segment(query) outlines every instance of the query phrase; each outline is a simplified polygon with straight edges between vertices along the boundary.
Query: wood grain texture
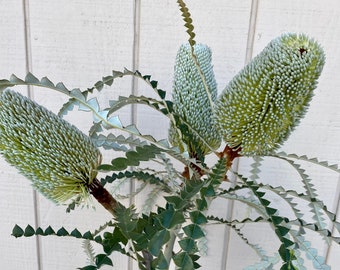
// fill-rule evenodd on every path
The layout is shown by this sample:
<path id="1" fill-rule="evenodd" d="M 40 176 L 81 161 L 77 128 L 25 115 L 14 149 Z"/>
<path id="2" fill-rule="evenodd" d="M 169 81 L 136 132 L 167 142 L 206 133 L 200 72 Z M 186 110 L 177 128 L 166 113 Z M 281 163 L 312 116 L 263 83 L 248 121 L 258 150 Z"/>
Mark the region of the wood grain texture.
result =
<path id="1" fill-rule="evenodd" d="M 55 83 L 61 81 L 69 88 L 79 87 L 83 89 L 90 87 L 103 76 L 110 75 L 112 69 L 137 68 L 144 75 L 151 74 L 153 79 L 159 81 L 159 87 L 167 91 L 170 100 L 173 77 L 173 67 L 177 50 L 188 39 L 176 1 L 165 0 L 159 1 L 146 0 L 136 1 L 112 0 L 63 0 L 57 1 L 29 0 L 29 23 L 32 72 L 38 77 L 47 76 Z M 307 114 L 282 148 L 286 152 L 314 156 L 340 164 L 340 112 L 339 108 L 340 92 L 340 78 L 338 74 L 340 67 L 340 3 L 335 0 L 285 0 L 258 0 L 256 10 L 252 0 L 209 1 L 197 0 L 186 0 L 187 5 L 193 17 L 197 42 L 209 45 L 213 53 L 213 64 L 220 93 L 230 79 L 243 67 L 249 52 L 254 56 L 262 50 L 270 40 L 286 32 L 304 32 L 318 40 L 322 45 L 328 58 L 313 100 Z M 38 269 L 37 248 L 35 239 L 15 239 L 9 235 L 15 222 L 23 226 L 34 223 L 34 211 L 38 212 L 40 227 L 51 225 L 57 228 L 63 226 L 69 230 L 77 227 L 81 230 L 95 229 L 111 216 L 95 203 L 96 209 L 78 209 L 70 214 L 65 214 L 65 208 L 56 206 L 40 196 L 35 202 L 28 182 L 1 160 L 0 165 L 1 180 L 0 199 L 1 208 L 0 251 L 3 269 L 51 270 L 60 269 L 74 269 L 85 265 L 86 259 L 81 247 L 82 242 L 51 237 L 41 239 L 41 261 L 42 269 Z M 8 78 L 12 72 L 23 78 L 26 71 L 24 24 L 22 1 L 0 0 L 2 8 L 0 50 L 0 78 Z M 257 261 L 258 257 L 233 231 L 220 226 L 207 226 L 209 250 L 200 262 L 203 269 L 237 270 Z M 167 137 L 168 122 L 165 117 L 146 107 L 125 108 L 120 116 L 124 126 L 135 122 L 142 132 L 160 139 Z M 315 179 L 314 183 L 319 195 L 325 202 L 328 208 L 335 211 L 339 205 L 339 176 L 327 170 L 303 163 Z M 301 191 L 303 187 L 290 167 L 267 157 L 260 181 Z M 103 89 L 98 98 L 104 108 L 110 99 L 117 99 L 119 95 L 135 94 L 153 96 L 152 90 L 142 82 L 128 77 L 116 81 L 112 87 Z M 279 245 L 270 228 L 258 224 L 245 226 L 243 230 L 253 243 L 260 243 L 271 254 Z M 67 99 L 60 94 L 49 90 L 34 88 L 33 98 L 56 113 Z M 232 213 L 228 213 L 228 201 L 220 200 L 213 203 L 211 213 L 224 217 L 231 215 L 235 218 L 244 218 L 248 213 L 244 205 L 234 204 Z M 329 264 L 335 269 L 340 262 L 338 254 L 340 250 L 338 245 L 333 245 L 330 249 L 317 237 L 312 236 L 312 241 L 319 249 L 320 255 L 327 255 Z M 91 125 L 92 119 L 82 112 L 75 111 L 65 117 L 86 133 Z M 116 269 L 137 270 L 125 257 L 118 255 L 112 257 Z M 240 172 L 246 173 L 252 161 L 242 157 L 239 161 Z M 147 191 L 135 200 L 138 207 L 142 207 L 147 196 Z M 104 160 L 108 161 L 115 156 L 112 152 L 104 152 Z M 246 45 L 251 35 L 255 36 L 250 49 Z M 251 21 L 250 16 L 256 11 L 256 20 Z M 131 188 L 127 185 L 121 191 L 125 193 Z M 28 89 L 18 87 L 24 94 Z"/>
<path id="2" fill-rule="evenodd" d="M 1 158 L 0 165 L 0 179 L 1 184 L 0 193 L 0 249 L 1 267 L 4 269 L 37 269 L 38 263 L 36 249 L 36 242 L 35 238 L 25 239 L 16 239 L 11 235 L 13 226 L 17 224 L 24 227 L 29 223 L 35 225 L 34 213 L 33 190 L 24 177 L 20 176 L 15 169 L 7 164 Z M 1 1 L 1 13 L 5 15 L 0 16 L 0 31 L 1 35 L 0 42 L 0 77 L 7 78 L 13 73 L 24 76 L 26 63 L 25 48 L 24 21 L 22 1 Z M 22 87 L 21 92 L 27 94 L 27 89 Z"/>
<path id="3" fill-rule="evenodd" d="M 133 15 L 132 4 L 125 1 L 107 1 L 30 1 L 31 18 L 30 18 L 32 38 L 32 63 L 34 74 L 41 76 L 48 75 L 55 82 L 61 81 L 71 89 L 77 87 L 84 89 L 91 87 L 104 76 L 111 75 L 111 69 L 121 70 L 132 62 L 131 54 L 132 50 L 132 30 Z M 41 197 L 39 203 L 40 225 L 45 227 L 51 224 L 57 227 L 65 226 L 70 230 L 80 227 L 82 231 L 94 230 L 111 219 L 110 213 L 106 212 L 101 206 L 95 203 L 96 211 L 92 209 L 80 209 L 69 214 L 65 214 L 65 207 L 57 207 Z M 82 241 L 71 241 L 48 238 L 44 238 L 42 242 L 42 261 L 43 269 L 74 269 L 85 265 L 87 260 L 82 248 Z M 103 109 L 108 106 L 108 100 L 117 99 L 119 95 L 128 95 L 131 91 L 131 83 L 129 79 L 117 80 L 111 88 L 105 87 L 97 97 Z M 37 102 L 57 112 L 66 98 L 58 93 L 35 88 L 34 97 Z M 92 117 L 88 113 L 80 112 L 72 112 L 65 118 L 87 134 L 92 124 Z M 112 260 L 117 269 L 127 269 L 128 258 L 119 255 Z M 126 125 L 130 123 L 130 108 L 127 108 L 121 116 Z M 102 151 L 104 156 L 104 162 L 108 162 L 116 155 L 111 151 Z"/>

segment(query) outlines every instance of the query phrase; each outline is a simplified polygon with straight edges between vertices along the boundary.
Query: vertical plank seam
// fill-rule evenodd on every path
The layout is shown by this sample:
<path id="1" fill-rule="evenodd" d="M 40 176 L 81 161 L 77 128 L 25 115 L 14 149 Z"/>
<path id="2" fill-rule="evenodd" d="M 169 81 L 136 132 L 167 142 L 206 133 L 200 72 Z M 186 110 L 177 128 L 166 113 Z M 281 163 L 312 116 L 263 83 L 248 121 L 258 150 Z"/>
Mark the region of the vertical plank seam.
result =
<path id="1" fill-rule="evenodd" d="M 32 53 L 31 34 L 30 19 L 29 4 L 29 0 L 23 0 L 22 5 L 23 3 L 24 26 L 24 31 L 25 53 L 25 57 L 26 73 L 31 72 L 32 70 Z M 34 220 L 35 228 L 39 227 L 40 221 L 39 211 L 38 196 L 37 192 L 33 189 L 32 191 L 33 195 Z M 40 236 L 35 236 L 37 263 L 38 270 L 42 270 L 41 247 Z M 34 100 L 33 87 L 28 85 L 27 89 L 27 93 L 29 98 Z"/>
<path id="2" fill-rule="evenodd" d="M 133 35 L 132 58 L 132 70 L 134 71 L 139 69 L 139 62 L 140 40 L 140 24 L 141 8 L 141 4 L 140 0 L 133 0 Z M 138 95 L 138 81 L 136 77 L 132 77 L 131 86 L 131 95 Z M 137 107 L 134 103 L 131 106 L 131 120 L 130 118 L 132 124 L 137 124 Z M 130 194 L 133 194 L 135 191 L 135 180 L 131 179 L 130 186 Z M 134 261 L 130 257 L 128 260 L 128 270 L 133 270 Z M 136 203 L 134 197 L 130 197 L 130 204 Z"/>
<path id="3" fill-rule="evenodd" d="M 252 58 L 253 55 L 254 41 L 256 30 L 257 19 L 259 2 L 261 0 L 252 0 L 251 11 L 249 21 L 249 25 L 247 43 L 245 60 L 245 64 L 248 64 Z"/>
<path id="4" fill-rule="evenodd" d="M 258 12 L 259 0 L 252 0 L 251 5 L 249 17 L 248 31 L 246 48 L 245 59 L 245 65 L 249 63 L 252 58 L 254 44 L 254 40 L 256 29 L 257 18 Z M 221 264 L 221 270 L 226 269 L 228 261 L 229 252 L 230 246 L 231 233 L 231 229 L 229 226 L 225 226 L 224 237 L 225 241 L 224 241 L 222 261 Z M 231 221 L 234 207 L 234 201 L 231 200 L 228 205 L 227 210 L 226 219 Z M 237 172 L 239 169 L 239 159 L 235 159 L 232 169 Z M 234 179 L 230 179 L 233 184 L 236 180 L 236 176 Z"/>
<path id="5" fill-rule="evenodd" d="M 338 216 L 340 209 L 340 175 L 338 181 L 338 182 L 336 190 L 336 194 L 337 194 L 334 200 L 334 203 L 332 209 L 333 213 L 336 213 L 337 217 Z M 327 246 L 326 244 L 326 249 L 324 253 L 325 261 L 328 266 L 331 251 L 333 243 L 332 241 L 331 244 Z M 331 229 L 332 236 L 333 235 L 336 231 L 335 225 L 333 225 Z M 334 212 L 333 210 L 334 208 Z"/>

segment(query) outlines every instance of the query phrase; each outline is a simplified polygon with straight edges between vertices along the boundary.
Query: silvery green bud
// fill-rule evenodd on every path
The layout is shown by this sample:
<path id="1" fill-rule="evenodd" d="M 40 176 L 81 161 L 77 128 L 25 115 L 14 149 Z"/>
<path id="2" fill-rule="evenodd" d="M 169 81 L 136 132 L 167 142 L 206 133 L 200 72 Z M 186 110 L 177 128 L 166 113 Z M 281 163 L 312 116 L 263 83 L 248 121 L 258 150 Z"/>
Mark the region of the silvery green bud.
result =
<path id="1" fill-rule="evenodd" d="M 206 45 L 198 44 L 194 45 L 194 52 L 208 87 L 208 94 L 199 71 L 192 56 L 190 44 L 183 44 L 180 48 L 177 54 L 174 71 L 173 102 L 174 110 L 195 132 L 189 129 L 192 138 L 183 137 L 183 142 L 187 145 L 189 153 L 194 156 L 197 153 L 206 154 L 217 148 L 220 143 L 220 137 L 216 131 L 213 121 L 213 111 L 212 104 L 216 101 L 217 95 L 217 86 L 214 75 L 213 68 L 211 64 L 211 51 Z M 173 145 L 180 146 L 182 141 L 178 136 L 173 126 L 171 125 L 169 135 L 170 140 Z"/>
<path id="2" fill-rule="evenodd" d="M 76 195 L 82 195 L 84 199 L 89 193 L 89 187 L 94 180 L 97 174 L 96 168 L 101 163 L 101 154 L 88 137 L 75 127 L 48 110 L 27 98 L 17 93 L 10 90 L 6 90 L 0 94 L 0 153 L 5 157 L 6 161 L 15 167 L 25 176 L 32 181 L 32 185 L 39 191 L 48 198 L 58 203 L 62 203 Z"/>
<path id="3" fill-rule="evenodd" d="M 242 155 L 265 155 L 278 148 L 286 139 L 292 130 L 304 115 L 311 99 L 319 77 L 324 65 L 325 59 L 324 52 L 317 42 L 302 34 L 285 34 L 269 42 L 268 46 L 257 56 L 239 73 L 232 79 L 218 99 L 215 109 L 216 122 L 220 133 L 226 142 L 231 148 L 241 150 Z"/>

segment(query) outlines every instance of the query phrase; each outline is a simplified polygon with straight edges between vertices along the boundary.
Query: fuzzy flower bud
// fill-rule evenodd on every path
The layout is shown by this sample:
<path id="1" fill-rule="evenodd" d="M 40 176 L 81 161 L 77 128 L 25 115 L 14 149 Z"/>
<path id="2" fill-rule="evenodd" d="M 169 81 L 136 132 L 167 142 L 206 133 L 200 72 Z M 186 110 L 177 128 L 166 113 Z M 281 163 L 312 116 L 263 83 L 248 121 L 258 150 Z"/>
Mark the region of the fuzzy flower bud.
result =
<path id="1" fill-rule="evenodd" d="M 75 196 L 80 194 L 84 199 L 88 196 L 89 186 L 94 180 L 97 174 L 96 168 L 101 163 L 101 154 L 88 137 L 74 126 L 59 117 L 45 108 L 18 93 L 6 89 L 0 96 L 0 153 L 3 155 L 7 162 L 17 168 L 19 172 L 32 181 L 32 185 L 46 197 L 57 203 L 62 203 Z"/>
<path id="2" fill-rule="evenodd" d="M 189 130 L 191 138 L 183 136 L 182 141 L 187 145 L 189 153 L 194 156 L 197 153 L 206 154 L 217 148 L 220 143 L 220 137 L 216 131 L 213 121 L 213 111 L 212 104 L 217 100 L 217 86 L 214 75 L 213 68 L 211 64 L 211 51 L 206 45 L 198 44 L 194 45 L 194 52 L 197 58 L 198 63 L 205 79 L 209 91 L 207 91 L 199 71 L 191 54 L 191 48 L 189 44 L 183 44 L 177 53 L 174 72 L 173 101 L 174 111 L 179 115 L 182 120 L 193 129 Z M 172 144 L 177 146 L 181 145 L 181 140 L 172 125 L 169 132 L 169 138 Z"/>
<path id="3" fill-rule="evenodd" d="M 317 42 L 301 34 L 285 34 L 269 42 L 268 46 L 232 79 L 218 99 L 215 109 L 216 122 L 220 133 L 229 147 L 240 150 L 242 155 L 265 155 L 277 149 L 286 139 L 292 130 L 304 115 L 311 99 L 319 77 L 324 65 L 325 59 L 324 52 Z"/>

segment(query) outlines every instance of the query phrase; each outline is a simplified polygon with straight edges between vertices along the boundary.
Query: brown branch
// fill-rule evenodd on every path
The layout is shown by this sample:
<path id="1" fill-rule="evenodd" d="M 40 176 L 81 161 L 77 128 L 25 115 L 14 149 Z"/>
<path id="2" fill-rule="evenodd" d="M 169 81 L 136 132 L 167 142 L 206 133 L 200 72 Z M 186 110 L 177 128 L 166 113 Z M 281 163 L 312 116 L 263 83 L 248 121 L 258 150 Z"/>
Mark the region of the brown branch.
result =
<path id="1" fill-rule="evenodd" d="M 233 160 L 236 158 L 241 156 L 240 153 L 241 149 L 239 148 L 235 150 L 236 149 L 231 148 L 227 145 L 226 145 L 223 151 L 219 153 L 219 156 L 220 158 L 225 157 L 226 159 L 226 165 L 227 169 L 230 169 L 232 165 Z"/>
<path id="2" fill-rule="evenodd" d="M 90 194 L 92 194 L 101 205 L 113 215 L 115 215 L 115 210 L 119 203 L 115 200 L 112 196 L 102 185 L 98 179 L 94 179 L 90 185 L 88 186 Z"/>

